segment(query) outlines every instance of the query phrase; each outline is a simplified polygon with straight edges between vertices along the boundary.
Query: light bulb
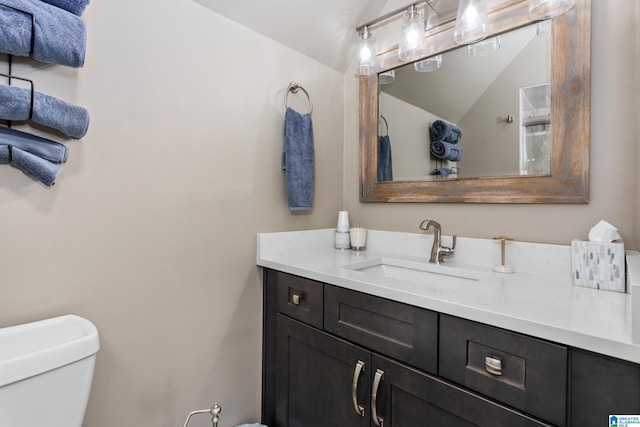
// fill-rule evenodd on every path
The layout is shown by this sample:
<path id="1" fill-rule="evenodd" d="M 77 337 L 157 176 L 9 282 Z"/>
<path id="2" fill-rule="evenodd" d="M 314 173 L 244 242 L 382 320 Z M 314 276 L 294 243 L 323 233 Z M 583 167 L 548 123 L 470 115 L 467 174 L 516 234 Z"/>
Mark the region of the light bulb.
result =
<path id="1" fill-rule="evenodd" d="M 454 33 L 454 41 L 459 44 L 467 44 L 476 42 L 482 40 L 488 35 L 489 27 L 489 19 L 482 0 L 461 0 L 458 7 L 456 22 Z"/>
<path id="2" fill-rule="evenodd" d="M 375 40 L 374 36 L 368 31 L 368 27 L 365 26 L 363 30 L 360 34 L 360 41 L 358 49 L 355 71 L 355 75 L 366 75 L 364 76 L 375 74 L 376 70 L 376 63 Z"/>
<path id="3" fill-rule="evenodd" d="M 402 29 L 399 46 L 398 55 L 399 59 L 406 62 L 417 59 L 424 56 L 426 53 L 426 47 L 424 35 L 424 23 L 420 15 L 417 13 L 415 5 L 411 5 L 408 9 L 403 21 Z"/>

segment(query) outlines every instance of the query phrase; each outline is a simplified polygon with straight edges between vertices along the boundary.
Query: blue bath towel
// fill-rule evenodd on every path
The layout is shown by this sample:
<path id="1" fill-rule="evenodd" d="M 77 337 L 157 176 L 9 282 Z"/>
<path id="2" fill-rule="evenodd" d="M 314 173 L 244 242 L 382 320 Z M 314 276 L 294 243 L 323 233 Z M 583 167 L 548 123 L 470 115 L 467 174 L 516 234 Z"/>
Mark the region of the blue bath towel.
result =
<path id="1" fill-rule="evenodd" d="M 55 129 L 72 138 L 77 139 L 81 138 L 86 134 L 89 123 L 89 113 L 86 109 L 45 94 L 34 92 L 33 109 L 33 122 Z M 31 90 L 12 86 L 0 85 L 0 118 L 13 121 L 20 120 L 28 120 L 31 101 Z"/>
<path id="2" fill-rule="evenodd" d="M 442 141 L 435 141 L 430 144 L 430 152 L 436 157 L 440 159 L 456 162 L 460 161 L 462 156 L 463 150 L 462 148 L 454 144 Z"/>
<path id="3" fill-rule="evenodd" d="M 378 144 L 378 158 L 377 181 L 380 182 L 389 181 L 393 181 L 392 162 L 392 156 L 390 139 L 388 135 L 384 135 L 379 137 Z"/>
<path id="4" fill-rule="evenodd" d="M 447 142 L 453 144 L 457 144 L 462 137 L 462 130 L 458 127 L 452 124 L 446 122 L 442 120 L 435 120 L 429 128 L 429 132 L 430 138 L 432 142 L 438 141 L 442 141 Z"/>
<path id="5" fill-rule="evenodd" d="M 67 147 L 63 145 L 45 138 L 40 137 L 13 129 L 4 127 L 0 127 L 0 145 L 11 145 L 15 148 L 25 151 L 53 163 L 63 163 L 67 161 L 68 155 L 68 151 Z"/>
<path id="6" fill-rule="evenodd" d="M 0 145 L 0 163 L 9 164 L 19 169 L 27 175 L 34 179 L 39 181 L 47 186 L 53 186 L 57 177 L 61 171 L 60 167 L 32 154 L 11 146 L 5 145 Z"/>
<path id="7" fill-rule="evenodd" d="M 86 27 L 82 19 L 64 10 L 40 1 L 28 0 L 2 0 L 0 3 L 7 6 L 0 6 L 0 52 L 20 56 L 30 56 L 39 61 L 78 68 L 83 66 L 86 48 Z M 32 13 L 36 21 L 33 29 L 31 16 L 24 12 Z M 33 43 L 33 51 L 30 55 L 32 31 L 34 36 Z"/>
<path id="8" fill-rule="evenodd" d="M 75 15 L 81 16 L 86 8 L 90 1 L 88 0 L 40 0 L 57 7 L 65 10 Z"/>
<path id="9" fill-rule="evenodd" d="M 288 107 L 285 116 L 284 146 L 282 158 L 282 168 L 286 173 L 286 185 L 288 204 L 290 211 L 310 210 L 313 208 L 315 179 L 314 143 L 311 114 L 300 114 Z"/>

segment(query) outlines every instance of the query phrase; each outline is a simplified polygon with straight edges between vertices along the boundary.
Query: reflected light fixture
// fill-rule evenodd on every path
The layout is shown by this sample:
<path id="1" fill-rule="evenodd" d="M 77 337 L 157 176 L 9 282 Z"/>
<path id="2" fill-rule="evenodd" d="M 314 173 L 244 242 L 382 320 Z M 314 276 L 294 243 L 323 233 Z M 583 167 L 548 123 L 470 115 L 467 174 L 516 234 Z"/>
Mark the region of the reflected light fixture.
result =
<path id="1" fill-rule="evenodd" d="M 363 30 L 360 33 L 360 41 L 358 49 L 355 72 L 356 75 L 362 75 L 366 76 L 375 74 L 376 70 L 376 61 L 375 38 L 371 32 L 370 34 L 368 27 L 364 26 Z"/>
<path id="2" fill-rule="evenodd" d="M 395 70 L 388 70 L 390 71 L 383 72 L 378 75 L 378 83 L 381 84 L 387 84 L 392 83 L 395 79 Z"/>
<path id="3" fill-rule="evenodd" d="M 426 50 L 424 22 L 420 14 L 419 15 L 415 4 L 408 7 L 403 21 L 398 53 L 399 60 L 406 62 L 414 60 L 424 56 L 426 54 Z"/>
<path id="4" fill-rule="evenodd" d="M 468 46 L 468 52 L 469 56 L 474 57 L 480 57 L 487 56 L 499 50 L 501 46 L 499 36 L 498 36 L 469 45 Z"/>
<path id="5" fill-rule="evenodd" d="M 470 44 L 481 40 L 487 37 L 489 29 L 489 19 L 482 0 L 460 0 L 458 7 L 454 35 L 454 41 L 459 44 Z"/>
<path id="6" fill-rule="evenodd" d="M 530 0 L 528 12 L 530 18 L 534 20 L 540 20 L 552 18 L 568 11 L 574 6 L 575 0 Z"/>
<path id="7" fill-rule="evenodd" d="M 442 55 L 437 55 L 432 57 L 431 57 L 424 60 L 420 61 L 414 63 L 414 67 L 415 71 L 420 72 L 429 72 L 434 71 L 440 68 L 442 64 Z"/>

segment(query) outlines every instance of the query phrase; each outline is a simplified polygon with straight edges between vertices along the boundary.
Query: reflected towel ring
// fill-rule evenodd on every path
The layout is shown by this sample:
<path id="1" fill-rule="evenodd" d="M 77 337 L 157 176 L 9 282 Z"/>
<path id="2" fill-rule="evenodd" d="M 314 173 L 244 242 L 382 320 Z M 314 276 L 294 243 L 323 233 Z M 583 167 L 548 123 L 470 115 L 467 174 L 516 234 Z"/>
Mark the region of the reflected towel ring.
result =
<path id="1" fill-rule="evenodd" d="M 285 107 L 289 109 L 289 106 L 287 102 L 287 98 L 290 92 L 295 94 L 299 91 L 297 90 L 302 90 L 307 97 L 309 102 L 309 114 L 312 114 L 313 108 L 311 98 L 308 92 L 299 84 L 295 82 L 290 82 L 287 88 L 284 99 Z"/>
<path id="2" fill-rule="evenodd" d="M 388 123 L 386 119 L 383 115 L 380 115 L 379 121 L 378 121 L 380 126 L 380 124 L 381 119 L 384 122 L 386 129 L 385 135 L 388 135 L 389 133 L 389 128 Z M 379 132 L 380 134 L 380 129 Z"/>

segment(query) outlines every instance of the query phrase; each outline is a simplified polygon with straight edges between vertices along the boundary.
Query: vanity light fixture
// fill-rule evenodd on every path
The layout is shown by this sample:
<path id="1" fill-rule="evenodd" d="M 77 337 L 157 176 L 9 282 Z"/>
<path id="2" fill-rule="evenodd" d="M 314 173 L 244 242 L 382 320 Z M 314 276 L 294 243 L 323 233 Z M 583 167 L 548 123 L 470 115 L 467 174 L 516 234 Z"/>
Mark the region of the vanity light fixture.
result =
<path id="1" fill-rule="evenodd" d="M 392 83 L 395 79 L 395 70 L 389 70 L 378 75 L 378 83 L 381 84 L 387 84 Z"/>
<path id="2" fill-rule="evenodd" d="M 497 36 L 492 38 L 483 40 L 474 44 L 468 45 L 468 52 L 469 56 L 474 57 L 480 57 L 487 56 L 499 50 L 501 46 L 500 42 L 500 38 L 501 37 Z"/>
<path id="3" fill-rule="evenodd" d="M 417 6 L 414 4 L 408 7 L 405 16 L 404 16 L 398 52 L 398 56 L 400 60 L 406 62 L 414 60 L 424 56 L 426 52 L 425 33 L 424 22 L 421 16 L 417 11 Z"/>
<path id="4" fill-rule="evenodd" d="M 376 70 L 376 62 L 375 39 L 372 33 L 369 32 L 368 26 L 364 26 L 360 33 L 359 32 L 360 40 L 357 56 L 355 71 L 356 76 L 361 75 L 365 76 L 375 74 Z"/>
<path id="5" fill-rule="evenodd" d="M 530 18 L 534 20 L 542 20 L 552 18 L 568 11 L 574 6 L 576 0 L 530 0 L 528 12 Z"/>
<path id="6" fill-rule="evenodd" d="M 442 55 L 438 55 L 434 56 L 421 61 L 415 62 L 414 67 L 415 71 L 420 72 L 429 72 L 434 71 L 440 68 L 442 64 Z"/>
<path id="7" fill-rule="evenodd" d="M 489 30 L 489 22 L 488 15 L 482 0 L 460 0 L 458 7 L 454 35 L 454 41 L 458 44 L 468 44 L 480 41 L 487 37 Z"/>

